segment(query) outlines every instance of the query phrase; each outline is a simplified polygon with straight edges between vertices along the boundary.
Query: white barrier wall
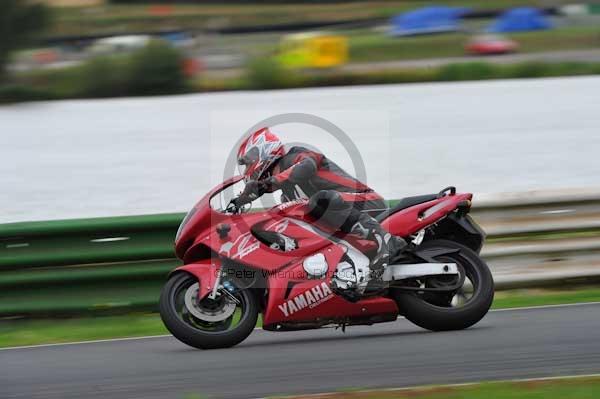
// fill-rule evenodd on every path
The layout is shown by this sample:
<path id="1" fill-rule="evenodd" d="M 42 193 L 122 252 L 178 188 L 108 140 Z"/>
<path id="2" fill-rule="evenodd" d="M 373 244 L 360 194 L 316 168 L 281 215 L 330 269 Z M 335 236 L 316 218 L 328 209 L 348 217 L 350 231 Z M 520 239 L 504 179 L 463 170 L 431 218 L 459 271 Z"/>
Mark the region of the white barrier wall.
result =
<path id="1" fill-rule="evenodd" d="M 284 112 L 308 112 L 327 118 L 345 131 L 359 148 L 366 164 L 369 184 L 384 195 L 392 198 L 434 191 L 451 184 L 463 191 L 479 193 L 514 192 L 536 189 L 557 189 L 573 187 L 597 187 L 600 183 L 600 114 L 598 108 L 600 77 L 374 86 L 340 88 L 250 92 L 104 100 L 46 102 L 0 107 L 0 222 L 185 211 L 221 176 L 225 157 L 241 133 L 260 119 Z M 276 130 L 288 141 L 310 143 L 320 148 L 343 166 L 350 168 L 351 162 L 341 145 L 317 130 L 294 124 Z"/>

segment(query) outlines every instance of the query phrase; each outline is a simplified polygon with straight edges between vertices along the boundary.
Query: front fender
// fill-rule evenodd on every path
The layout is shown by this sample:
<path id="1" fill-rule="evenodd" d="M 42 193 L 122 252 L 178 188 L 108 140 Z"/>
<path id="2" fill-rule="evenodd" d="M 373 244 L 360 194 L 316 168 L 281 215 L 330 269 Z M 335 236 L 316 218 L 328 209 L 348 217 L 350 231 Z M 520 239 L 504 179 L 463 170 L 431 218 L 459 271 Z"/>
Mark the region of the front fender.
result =
<path id="1" fill-rule="evenodd" d="M 221 262 L 217 259 L 205 259 L 207 260 L 202 260 L 179 267 L 172 271 L 171 274 L 183 272 L 191 274 L 197 278 L 199 283 L 199 293 L 198 300 L 205 298 L 212 290 L 220 272 L 221 266 Z"/>

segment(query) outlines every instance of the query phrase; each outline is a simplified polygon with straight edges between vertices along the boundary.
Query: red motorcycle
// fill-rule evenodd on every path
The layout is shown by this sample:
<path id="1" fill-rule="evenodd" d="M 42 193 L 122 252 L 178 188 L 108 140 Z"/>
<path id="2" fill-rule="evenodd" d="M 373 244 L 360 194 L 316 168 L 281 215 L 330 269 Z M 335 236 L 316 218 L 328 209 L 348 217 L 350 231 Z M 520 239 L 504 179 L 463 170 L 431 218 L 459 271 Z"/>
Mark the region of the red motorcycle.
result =
<path id="1" fill-rule="evenodd" d="M 238 209 L 218 205 L 242 177 L 233 177 L 215 188 L 196 204 L 183 221 L 176 236 L 176 254 L 185 264 L 171 273 L 160 297 L 160 314 L 165 325 L 176 338 L 191 346 L 204 349 L 230 347 L 243 341 L 254 330 L 261 312 L 263 330 L 284 331 L 319 328 L 329 326 L 368 325 L 396 320 L 400 314 L 417 325 L 433 331 L 465 329 L 481 320 L 490 308 L 494 293 L 494 283 L 488 267 L 478 254 L 486 235 L 469 216 L 472 194 L 457 194 L 454 187 L 449 187 L 435 194 L 404 198 L 394 207 L 376 217 L 387 231 L 406 240 L 410 248 L 387 266 L 383 276 L 387 288 L 375 296 L 368 296 L 354 302 L 334 293 L 330 284 L 332 278 L 354 284 L 363 280 L 368 272 L 369 260 L 376 250 L 375 244 L 352 234 L 341 235 L 315 223 L 306 212 L 307 200 L 298 200 L 284 203 L 267 210 L 248 212 L 248 208 Z"/>

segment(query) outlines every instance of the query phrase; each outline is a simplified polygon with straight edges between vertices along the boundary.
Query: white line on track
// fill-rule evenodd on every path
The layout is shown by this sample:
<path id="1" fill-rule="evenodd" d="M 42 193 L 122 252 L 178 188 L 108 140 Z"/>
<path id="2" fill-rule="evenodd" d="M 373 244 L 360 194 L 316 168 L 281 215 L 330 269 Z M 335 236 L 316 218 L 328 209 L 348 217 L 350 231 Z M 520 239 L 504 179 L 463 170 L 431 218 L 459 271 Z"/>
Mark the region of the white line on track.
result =
<path id="1" fill-rule="evenodd" d="M 473 381 L 473 382 L 446 384 L 435 384 L 403 387 L 391 388 L 377 388 L 352 391 L 353 394 L 381 392 L 389 392 L 415 390 L 425 390 L 435 388 L 458 387 L 478 385 L 485 381 Z M 526 378 L 509 379 L 495 380 L 486 380 L 485 382 L 501 383 L 506 382 L 513 382 L 517 383 L 522 382 L 549 381 L 568 379 L 590 378 L 595 377 L 600 377 L 600 373 L 594 374 L 567 375 L 559 376 L 540 377 Z M 282 399 L 299 397 L 306 398 L 317 398 L 332 395 L 339 395 L 344 392 L 338 391 L 333 391 L 314 394 L 299 394 L 295 395 L 277 396 Z M 268 399 L 268 397 L 259 397 L 258 399 Z"/>
<path id="2" fill-rule="evenodd" d="M 171 337 L 170 333 L 163 335 L 156 335 L 136 337 L 130 337 L 106 339 L 83 341 L 60 343 L 45 344 L 0 348 L 0 351 L 43 348 L 49 347 L 79 345 L 101 343 L 125 341 L 151 339 Z M 600 305 L 600 302 L 581 302 L 583 303 L 560 304 L 523 307 L 499 309 L 493 309 L 489 312 L 500 312 L 545 309 L 569 307 L 595 305 Z M 255 330 L 262 330 L 262 327 L 256 327 Z M 403 319 L 403 317 L 399 317 L 399 319 Z"/>
<path id="3" fill-rule="evenodd" d="M 558 308 L 578 306 L 595 305 L 599 305 L 600 302 L 596 301 L 592 302 L 585 302 L 573 303 L 563 304 L 545 305 L 537 306 L 517 307 L 513 308 L 493 309 L 489 311 L 491 312 L 515 311 L 528 310 L 543 309 L 554 308 Z"/>
<path id="4" fill-rule="evenodd" d="M 0 348 L 0 351 L 14 350 L 23 349 L 30 349 L 50 347 L 59 346 L 66 346 L 88 344 L 123 341 L 138 340 L 161 338 L 168 337 L 172 335 L 167 334 L 165 335 L 158 335 L 135 337 L 129 337 L 119 338 L 105 339 L 73 342 L 44 344 L 24 346 L 9 347 L 5 348 Z"/>

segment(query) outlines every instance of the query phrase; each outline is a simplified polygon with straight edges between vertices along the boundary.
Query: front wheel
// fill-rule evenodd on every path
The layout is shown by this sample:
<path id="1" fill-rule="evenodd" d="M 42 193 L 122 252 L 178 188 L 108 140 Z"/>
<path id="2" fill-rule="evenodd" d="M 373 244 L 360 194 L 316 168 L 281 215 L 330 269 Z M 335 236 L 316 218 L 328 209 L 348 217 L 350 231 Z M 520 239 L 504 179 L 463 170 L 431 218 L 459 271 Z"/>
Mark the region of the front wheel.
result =
<path id="1" fill-rule="evenodd" d="M 243 289 L 241 284 L 235 278 L 223 277 L 222 283 L 224 287 L 215 299 L 205 298 L 198 301 L 198 282 L 197 278 L 187 273 L 176 273 L 169 278 L 162 291 L 159 302 L 159 309 L 162 321 L 170 332 L 178 339 L 186 344 L 199 349 L 210 349 L 230 347 L 242 342 L 255 328 L 259 311 L 258 301 L 254 294 L 248 289 Z"/>
<path id="2" fill-rule="evenodd" d="M 436 256 L 435 260 L 441 262 L 456 263 L 459 271 L 459 276 L 449 278 L 449 276 L 432 277 L 414 282 L 415 287 L 439 288 L 453 286 L 464 276 L 464 283 L 460 289 L 450 292 L 404 291 L 400 289 L 391 289 L 392 294 L 397 303 L 400 310 L 408 320 L 423 328 L 434 331 L 456 330 L 468 328 L 482 319 L 487 313 L 492 303 L 494 295 L 494 282 L 489 268 L 479 255 L 467 247 L 449 240 L 435 240 L 423 243 L 418 249 L 437 250 L 460 250 L 457 252 Z"/>

